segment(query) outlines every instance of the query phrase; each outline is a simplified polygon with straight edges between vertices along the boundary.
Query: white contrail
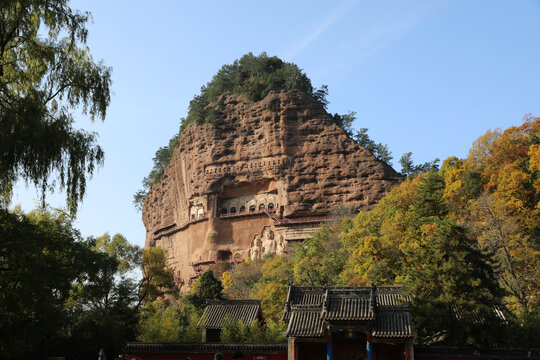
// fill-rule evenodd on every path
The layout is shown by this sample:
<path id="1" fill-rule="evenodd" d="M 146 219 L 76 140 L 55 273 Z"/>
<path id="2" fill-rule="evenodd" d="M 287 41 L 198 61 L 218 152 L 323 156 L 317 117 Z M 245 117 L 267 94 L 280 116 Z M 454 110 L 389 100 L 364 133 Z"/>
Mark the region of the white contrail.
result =
<path id="1" fill-rule="evenodd" d="M 406 8 L 396 12 L 396 7 L 381 6 L 381 3 L 375 3 L 375 8 L 372 8 L 373 4 L 366 4 L 366 9 L 358 14 L 355 20 L 358 25 L 357 33 L 357 38 L 349 40 L 351 48 L 359 49 L 361 54 L 357 60 L 361 60 L 373 56 L 384 48 L 409 31 L 428 16 L 448 1 L 446 0 L 434 2 L 430 1 L 426 2 L 414 3 L 405 7 Z M 317 29 L 296 46 L 286 58 L 291 60 L 320 37 L 325 31 L 358 4 L 359 0 L 353 0 L 344 3 L 324 19 Z"/>
<path id="2" fill-rule="evenodd" d="M 348 1 L 344 3 L 328 16 L 326 17 L 316 30 L 301 42 L 286 58 L 288 59 L 292 59 L 305 48 L 311 44 L 314 41 L 325 31 L 333 24 L 350 10 L 357 4 L 359 0 L 355 0 L 351 1 Z"/>

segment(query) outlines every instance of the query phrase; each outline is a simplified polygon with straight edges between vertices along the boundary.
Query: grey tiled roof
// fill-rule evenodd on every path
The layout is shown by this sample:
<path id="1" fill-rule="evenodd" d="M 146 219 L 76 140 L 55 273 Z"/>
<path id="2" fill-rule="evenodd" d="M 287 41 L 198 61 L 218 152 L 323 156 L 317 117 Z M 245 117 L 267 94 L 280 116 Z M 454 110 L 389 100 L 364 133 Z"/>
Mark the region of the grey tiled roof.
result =
<path id="1" fill-rule="evenodd" d="M 290 287 L 290 299 L 294 304 L 305 305 L 320 305 L 325 294 L 325 288 L 317 287 Z"/>
<path id="2" fill-rule="evenodd" d="M 470 324 L 481 325 L 497 322 L 502 324 L 506 324 L 507 320 L 505 315 L 503 311 L 497 306 L 493 307 L 486 311 L 481 312 L 477 310 L 471 311 L 466 311 L 462 308 L 455 306 L 451 307 L 452 314 L 455 319 L 464 321 Z"/>
<path id="3" fill-rule="evenodd" d="M 411 319 L 409 306 L 410 298 L 403 294 L 403 288 L 394 286 L 386 287 L 293 287 L 289 288 L 283 319 L 289 322 L 287 336 L 298 337 L 318 337 L 324 334 L 326 324 L 339 323 L 345 321 L 349 323 L 354 322 L 372 327 L 372 336 L 383 338 L 409 338 L 413 336 L 411 325 Z"/>
<path id="4" fill-rule="evenodd" d="M 197 327 L 203 327 L 207 329 L 220 329 L 223 327 L 226 317 L 229 316 L 235 320 L 239 320 L 246 324 L 258 319 L 261 309 L 260 300 L 207 300 L 208 305 L 205 310 Z"/>
<path id="5" fill-rule="evenodd" d="M 411 302 L 410 296 L 403 294 L 402 287 L 396 286 L 387 286 L 383 287 L 377 287 L 376 295 L 377 307 L 386 306 L 399 306 L 406 305 Z"/>
<path id="6" fill-rule="evenodd" d="M 372 336 L 382 338 L 409 338 L 413 336 L 411 324 L 411 316 L 409 311 L 389 310 L 391 311 L 379 311 L 377 314 L 377 319 L 375 327 L 372 332 Z"/>
<path id="7" fill-rule="evenodd" d="M 326 320 L 375 320 L 375 315 L 373 309 L 370 305 L 370 301 L 369 297 L 351 296 L 335 296 L 330 295 L 327 308 L 323 308 L 322 317 Z"/>
<path id="8" fill-rule="evenodd" d="M 305 287 L 289 286 L 286 304 L 283 317 L 283 321 L 289 321 L 291 315 L 290 310 L 291 306 L 296 305 L 315 305 L 320 306 L 323 300 L 323 297 L 325 293 L 325 288 L 321 287 Z"/>
<path id="9" fill-rule="evenodd" d="M 224 353 L 233 353 L 237 351 L 241 351 L 245 353 L 253 353 L 257 354 L 266 353 L 287 353 L 287 343 L 171 343 L 151 343 L 129 342 L 123 349 L 124 354 L 162 353 L 161 354 L 170 353 L 168 354 L 176 353 L 180 354 L 191 353 L 206 353 L 213 354 L 218 351 Z"/>
<path id="10" fill-rule="evenodd" d="M 324 331 L 324 322 L 320 315 L 320 308 L 316 307 L 302 306 L 294 307 L 289 322 L 286 336 L 301 337 L 318 337 L 323 335 Z"/>

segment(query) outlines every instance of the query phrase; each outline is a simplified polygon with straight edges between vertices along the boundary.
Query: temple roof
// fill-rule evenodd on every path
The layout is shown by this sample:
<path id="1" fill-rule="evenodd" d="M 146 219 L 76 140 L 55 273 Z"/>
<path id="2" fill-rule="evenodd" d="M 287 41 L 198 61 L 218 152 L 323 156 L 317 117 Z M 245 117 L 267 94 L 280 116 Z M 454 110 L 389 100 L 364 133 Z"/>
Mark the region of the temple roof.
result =
<path id="1" fill-rule="evenodd" d="M 406 310 L 401 311 L 397 310 L 383 311 L 378 311 L 375 327 L 372 332 L 372 337 L 385 338 L 411 338 L 413 335 L 411 324 L 411 316 L 410 311 Z"/>
<path id="2" fill-rule="evenodd" d="M 287 331 L 287 336 L 298 337 L 321 337 L 324 333 L 324 321 L 321 317 L 320 308 L 312 308 L 305 306 L 298 306 L 300 307 L 295 307 L 291 314 Z"/>
<path id="3" fill-rule="evenodd" d="M 198 324 L 198 327 L 203 327 L 207 329 L 221 329 L 224 325 L 226 317 L 228 316 L 234 320 L 240 320 L 246 325 L 255 320 L 259 319 L 261 311 L 261 304 L 260 300 L 207 300 L 208 305 L 205 310 Z"/>
<path id="4" fill-rule="evenodd" d="M 324 335 L 327 326 L 345 323 L 366 326 L 371 329 L 371 336 L 379 338 L 409 338 L 413 336 L 411 324 L 410 307 L 410 297 L 404 294 L 402 287 L 302 287 L 290 286 L 288 294 L 283 319 L 288 322 L 287 337 L 319 337 Z"/>
<path id="5" fill-rule="evenodd" d="M 123 353 L 128 354 L 153 353 L 177 353 L 184 354 L 188 352 L 197 353 L 208 353 L 212 354 L 216 352 L 229 353 L 233 353 L 237 351 L 241 351 L 245 353 L 286 353 L 287 349 L 287 343 L 152 343 L 130 342 L 123 349 Z"/>

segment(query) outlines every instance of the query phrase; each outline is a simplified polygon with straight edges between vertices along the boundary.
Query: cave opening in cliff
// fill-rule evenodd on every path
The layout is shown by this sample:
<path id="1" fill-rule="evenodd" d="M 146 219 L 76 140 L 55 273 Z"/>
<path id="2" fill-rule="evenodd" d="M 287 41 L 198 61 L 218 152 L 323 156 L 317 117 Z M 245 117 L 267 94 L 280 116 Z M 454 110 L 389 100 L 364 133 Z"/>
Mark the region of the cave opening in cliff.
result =
<path id="1" fill-rule="evenodd" d="M 219 250 L 217 253 L 217 260 L 220 261 L 228 261 L 231 259 L 232 255 L 231 251 L 225 250 Z"/>

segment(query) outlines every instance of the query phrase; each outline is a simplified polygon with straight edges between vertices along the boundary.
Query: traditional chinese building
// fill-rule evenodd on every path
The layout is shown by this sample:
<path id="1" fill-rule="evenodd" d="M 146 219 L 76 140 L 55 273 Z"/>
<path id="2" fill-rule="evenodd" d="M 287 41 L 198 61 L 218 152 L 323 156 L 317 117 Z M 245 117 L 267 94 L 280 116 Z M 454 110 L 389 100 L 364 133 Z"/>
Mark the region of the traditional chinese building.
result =
<path id="1" fill-rule="evenodd" d="M 204 341 L 209 342 L 221 342 L 221 331 L 225 324 L 227 318 L 236 321 L 240 321 L 248 326 L 253 321 L 258 321 L 262 323 L 262 313 L 260 300 L 207 300 L 207 306 L 199 322 L 198 327 L 204 328 Z"/>
<path id="2" fill-rule="evenodd" d="M 261 320 L 260 302 L 255 300 L 244 300 L 240 301 L 222 300 L 210 301 L 199 325 L 206 330 L 206 343 L 128 343 L 124 349 L 123 358 L 133 360 L 170 360 L 175 359 L 212 360 L 216 352 L 221 352 L 226 360 L 232 360 L 235 352 L 242 351 L 246 360 L 312 360 L 323 359 L 332 360 L 357 359 L 378 360 L 503 360 L 540 360 L 540 349 L 489 348 L 434 346 L 413 346 L 413 333 L 409 303 L 409 297 L 403 294 L 401 287 L 359 287 L 347 288 L 325 287 L 289 287 L 283 318 L 288 322 L 287 336 L 289 343 L 219 343 L 219 335 L 227 316 L 248 323 L 254 320 Z"/>
<path id="3" fill-rule="evenodd" d="M 288 322 L 287 336 L 288 340 L 288 360 L 316 359 L 341 360 L 349 359 L 388 360 L 414 360 L 413 342 L 409 298 L 403 294 L 401 287 L 352 287 L 345 288 L 323 287 L 300 287 L 290 286 L 283 318 Z"/>

